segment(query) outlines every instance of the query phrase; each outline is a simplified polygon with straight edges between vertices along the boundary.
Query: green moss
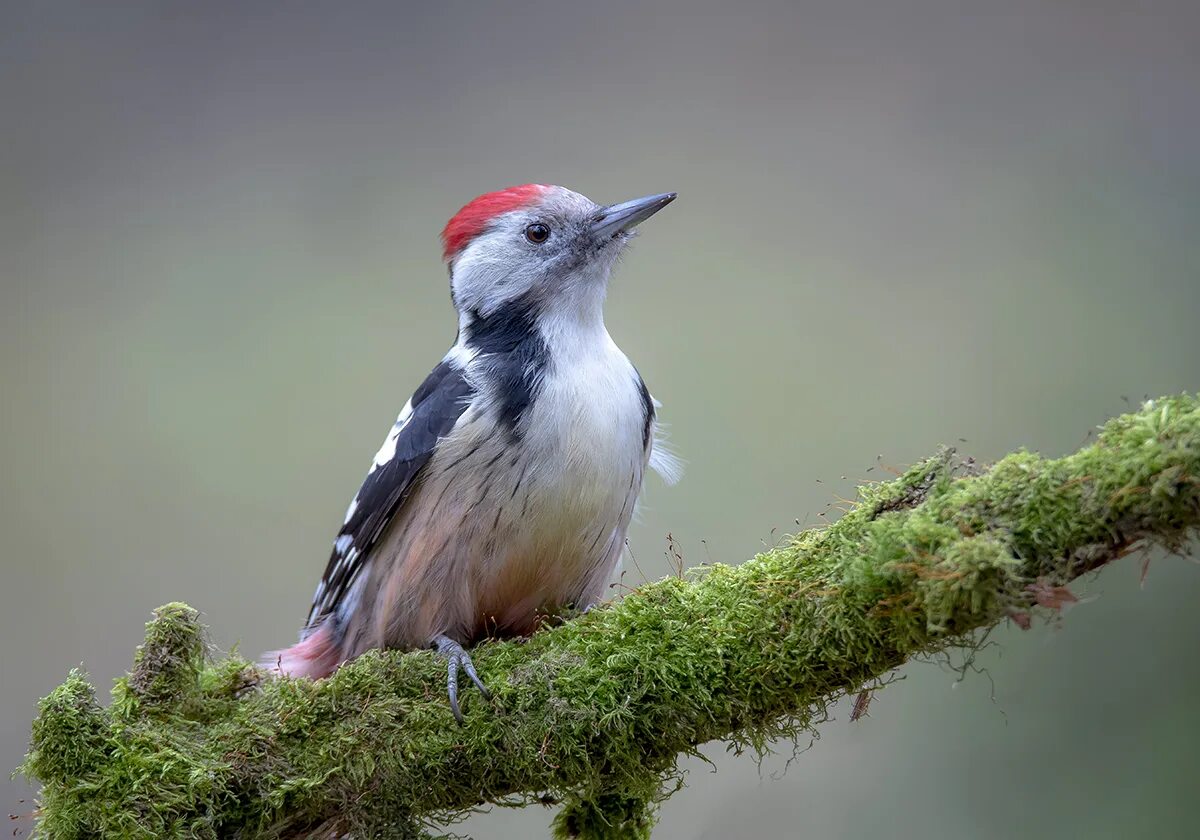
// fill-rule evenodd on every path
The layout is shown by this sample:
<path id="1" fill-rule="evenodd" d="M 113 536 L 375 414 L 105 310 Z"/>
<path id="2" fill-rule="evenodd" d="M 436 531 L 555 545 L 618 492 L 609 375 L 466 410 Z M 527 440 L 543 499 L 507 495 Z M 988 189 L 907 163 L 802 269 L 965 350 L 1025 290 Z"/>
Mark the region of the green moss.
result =
<path id="1" fill-rule="evenodd" d="M 30 750 L 23 768 L 24 772 L 51 785 L 65 785 L 104 762 L 106 755 L 107 721 L 84 674 L 77 670 L 72 670 L 67 680 L 40 702 L 38 715 L 33 724 Z"/>
<path id="2" fill-rule="evenodd" d="M 648 840 L 655 821 L 655 809 L 647 801 L 626 791 L 617 793 L 599 793 L 586 798 L 575 798 L 566 804 L 555 819 L 553 825 L 554 836 L 560 840 L 572 840 L 579 838 L 603 837 L 612 840 Z"/>
<path id="3" fill-rule="evenodd" d="M 144 643 L 135 652 L 133 668 L 128 677 L 118 682 L 114 690 L 114 702 L 127 715 L 157 709 L 164 713 L 179 711 L 197 698 L 205 662 L 204 630 L 199 621 L 199 613 L 186 604 L 174 602 L 155 609 L 153 620 L 147 623 Z"/>
<path id="4" fill-rule="evenodd" d="M 1178 548 L 1200 522 L 1200 402 L 1188 395 L 1160 400 L 1106 424 L 1095 444 L 1055 461 L 1029 453 L 1012 454 L 981 474 L 958 467 L 945 451 L 893 481 L 861 488 L 859 502 L 831 527 L 806 531 L 737 567 L 718 565 L 644 586 L 622 599 L 522 641 L 482 644 L 473 657 L 495 696 L 491 703 L 468 691 L 464 726 L 455 725 L 443 697 L 444 666 L 429 653 L 372 652 L 323 681 L 263 680 L 250 664 L 235 656 L 209 662 L 196 612 L 179 603 L 157 610 L 129 677 L 118 682 L 111 707 L 100 709 L 86 680 L 76 672 L 41 704 L 24 773 L 42 782 L 40 837 L 183 837 L 329 835 L 416 837 L 424 825 L 454 821 L 481 803 L 566 802 L 554 826 L 559 837 L 647 837 L 665 784 L 676 777 L 676 758 L 715 738 L 739 748 L 763 749 L 776 738 L 802 738 L 822 721 L 829 703 L 885 675 L 909 657 L 972 644 L 972 632 L 1035 609 L 1038 595 L 1116 558 L 1140 540 Z"/>

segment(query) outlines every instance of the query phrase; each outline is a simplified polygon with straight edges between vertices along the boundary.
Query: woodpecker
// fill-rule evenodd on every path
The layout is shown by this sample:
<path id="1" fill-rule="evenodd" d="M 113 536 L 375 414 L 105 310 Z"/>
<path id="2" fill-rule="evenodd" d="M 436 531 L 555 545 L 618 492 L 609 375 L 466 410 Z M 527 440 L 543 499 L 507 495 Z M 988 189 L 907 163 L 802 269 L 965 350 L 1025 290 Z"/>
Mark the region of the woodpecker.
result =
<path id="1" fill-rule="evenodd" d="M 590 607 L 600 599 L 619 562 L 647 465 L 673 483 L 679 462 L 657 441 L 656 405 L 638 371 L 609 336 L 602 314 L 610 272 L 638 225 L 673 201 L 676 193 L 657 194 L 605 207 L 561 186 L 530 184 L 481 195 L 464 206 L 446 225 L 441 235 L 459 327 L 455 343 L 402 408 L 347 510 L 297 645 L 266 655 L 263 664 L 287 675 L 320 678 L 371 648 L 434 649 L 447 660 L 449 705 L 459 723 L 458 677 L 460 669 L 488 697 L 466 649 L 483 638 L 528 635 L 548 615 Z"/>

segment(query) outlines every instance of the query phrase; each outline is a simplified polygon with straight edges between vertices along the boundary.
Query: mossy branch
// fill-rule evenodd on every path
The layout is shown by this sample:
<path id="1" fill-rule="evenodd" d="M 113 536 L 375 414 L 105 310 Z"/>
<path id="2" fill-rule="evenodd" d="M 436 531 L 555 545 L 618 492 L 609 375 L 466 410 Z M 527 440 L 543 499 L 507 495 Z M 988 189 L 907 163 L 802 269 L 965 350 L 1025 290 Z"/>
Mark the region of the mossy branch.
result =
<path id="1" fill-rule="evenodd" d="M 1095 443 L 1056 461 L 1025 452 L 1009 455 L 985 472 L 956 468 L 948 452 L 920 464 L 893 482 L 861 487 L 859 500 L 832 526 L 806 531 L 739 566 L 714 565 L 643 586 L 619 601 L 520 641 L 484 644 L 473 657 L 495 696 L 490 704 L 468 691 L 465 726 L 456 726 L 444 699 L 445 666 L 428 652 L 366 654 L 324 681 L 263 680 L 251 664 L 235 656 L 212 660 L 203 647 L 197 613 L 180 603 L 158 609 L 129 676 L 116 682 L 111 705 L 102 709 L 83 675 L 75 673 L 42 703 L 23 772 L 43 783 L 37 831 L 46 837 L 411 836 L 484 803 L 565 802 L 553 828 L 559 837 L 646 837 L 679 757 L 716 738 L 760 750 L 773 738 L 798 736 L 821 721 L 830 702 L 870 685 L 910 657 L 970 644 L 972 632 L 1011 619 L 1026 627 L 1032 610 L 1053 608 L 1069 596 L 1063 585 L 1149 541 L 1178 551 L 1200 522 L 1200 401 L 1188 395 L 1154 401 L 1105 425 Z"/>

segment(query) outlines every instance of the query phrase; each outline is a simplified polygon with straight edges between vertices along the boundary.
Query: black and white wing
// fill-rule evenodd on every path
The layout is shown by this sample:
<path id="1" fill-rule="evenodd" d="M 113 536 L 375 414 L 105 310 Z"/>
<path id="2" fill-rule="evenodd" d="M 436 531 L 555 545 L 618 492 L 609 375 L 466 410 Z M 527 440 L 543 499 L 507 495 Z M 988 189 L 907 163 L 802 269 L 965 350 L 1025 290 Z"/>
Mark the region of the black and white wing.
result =
<path id="1" fill-rule="evenodd" d="M 439 439 L 449 433 L 470 402 L 474 391 L 464 377 L 462 369 L 444 359 L 428 376 L 404 407 L 376 456 L 366 478 L 348 508 L 344 523 L 336 538 L 326 570 L 316 590 L 306 626 L 306 633 L 338 608 L 363 567 L 374 544 L 405 501 L 417 477 L 432 455 Z"/>

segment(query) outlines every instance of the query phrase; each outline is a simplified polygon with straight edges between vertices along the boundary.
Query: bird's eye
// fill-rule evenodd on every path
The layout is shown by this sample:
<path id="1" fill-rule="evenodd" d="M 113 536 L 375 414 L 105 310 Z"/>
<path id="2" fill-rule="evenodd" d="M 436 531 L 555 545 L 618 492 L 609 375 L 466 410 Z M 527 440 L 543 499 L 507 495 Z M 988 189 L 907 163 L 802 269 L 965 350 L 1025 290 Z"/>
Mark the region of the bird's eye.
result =
<path id="1" fill-rule="evenodd" d="M 548 238 L 550 234 L 550 229 L 547 225 L 540 223 L 533 223 L 526 227 L 525 231 L 525 235 L 528 240 L 536 245 L 545 242 Z"/>

